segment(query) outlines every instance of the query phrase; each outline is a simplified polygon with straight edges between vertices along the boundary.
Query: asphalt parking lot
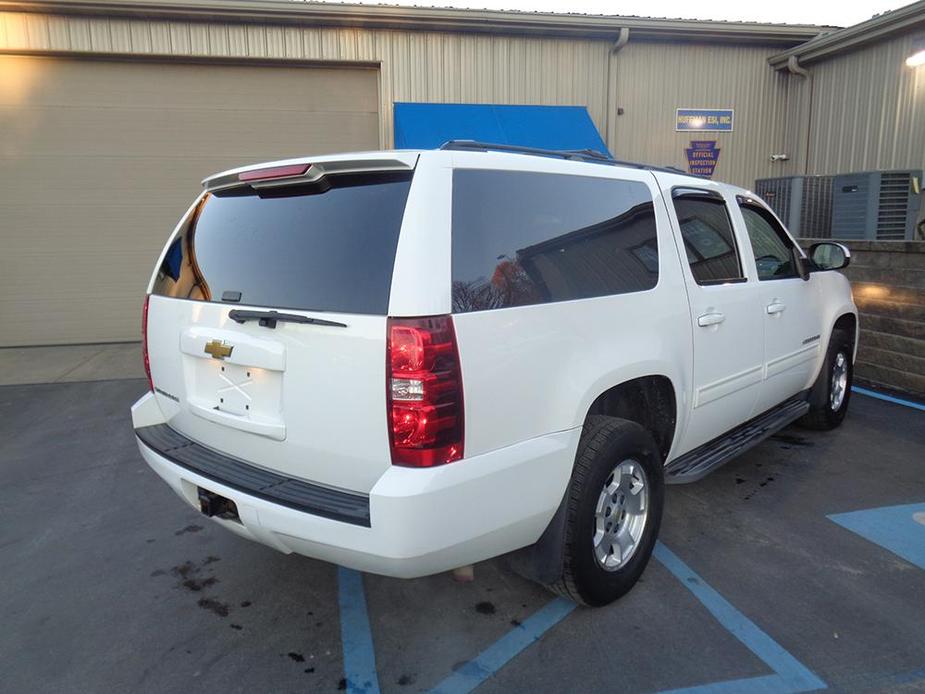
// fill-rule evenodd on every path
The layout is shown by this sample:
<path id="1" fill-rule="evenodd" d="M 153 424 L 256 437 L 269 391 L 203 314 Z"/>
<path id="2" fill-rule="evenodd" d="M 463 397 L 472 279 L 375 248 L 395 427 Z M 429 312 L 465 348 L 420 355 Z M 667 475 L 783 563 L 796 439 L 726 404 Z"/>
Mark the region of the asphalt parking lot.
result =
<path id="1" fill-rule="evenodd" d="M 501 559 L 477 565 L 475 583 L 459 585 L 446 575 L 406 581 L 359 575 L 301 557 L 287 556 L 235 537 L 187 507 L 142 463 L 134 442 L 128 408 L 146 386 L 139 380 L 0 386 L 0 606 L 0 690 L 12 692 L 159 691 L 333 691 L 378 686 L 384 691 L 481 691 L 796 691 L 825 687 L 834 691 L 925 691 L 925 412 L 857 394 L 843 429 L 823 434 L 790 428 L 698 483 L 669 489 L 658 555 L 629 596 L 600 610 L 575 609 L 506 570 Z"/>

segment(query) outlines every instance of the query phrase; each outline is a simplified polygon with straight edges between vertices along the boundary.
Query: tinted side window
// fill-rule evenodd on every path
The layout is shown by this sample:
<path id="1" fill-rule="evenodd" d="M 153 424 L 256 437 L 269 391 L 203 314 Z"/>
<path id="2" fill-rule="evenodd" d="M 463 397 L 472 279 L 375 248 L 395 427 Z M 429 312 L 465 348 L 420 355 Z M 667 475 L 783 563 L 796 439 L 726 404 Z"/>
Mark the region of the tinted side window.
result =
<path id="1" fill-rule="evenodd" d="M 602 296 L 651 289 L 658 280 L 658 250 L 653 200 L 647 186 L 640 182 L 542 173 L 480 170 L 456 170 L 453 178 L 452 245 L 453 310 L 457 313 Z"/>
<path id="2" fill-rule="evenodd" d="M 739 281 L 744 278 L 729 215 L 724 200 L 710 197 L 690 196 L 683 196 L 674 199 L 674 206 L 678 219 L 688 261 L 697 284 L 714 284 L 733 281 Z"/>
<path id="3" fill-rule="evenodd" d="M 792 244 L 784 232 L 770 214 L 755 206 L 746 204 L 740 206 L 755 257 L 759 280 L 766 280 L 798 277 L 793 261 Z"/>

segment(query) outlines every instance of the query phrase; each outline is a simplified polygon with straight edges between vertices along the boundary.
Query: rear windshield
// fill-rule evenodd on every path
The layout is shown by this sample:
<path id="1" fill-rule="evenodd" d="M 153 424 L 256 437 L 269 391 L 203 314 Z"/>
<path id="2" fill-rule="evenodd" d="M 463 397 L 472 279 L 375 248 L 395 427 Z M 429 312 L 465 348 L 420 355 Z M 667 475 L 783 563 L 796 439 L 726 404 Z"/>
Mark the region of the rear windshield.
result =
<path id="1" fill-rule="evenodd" d="M 153 294 L 202 301 L 349 313 L 383 315 L 387 314 L 392 272 L 400 228 L 411 181 L 411 173 L 328 176 L 313 185 L 269 188 L 259 192 L 246 188 L 207 194 L 189 226 L 172 242 L 154 281 Z"/>

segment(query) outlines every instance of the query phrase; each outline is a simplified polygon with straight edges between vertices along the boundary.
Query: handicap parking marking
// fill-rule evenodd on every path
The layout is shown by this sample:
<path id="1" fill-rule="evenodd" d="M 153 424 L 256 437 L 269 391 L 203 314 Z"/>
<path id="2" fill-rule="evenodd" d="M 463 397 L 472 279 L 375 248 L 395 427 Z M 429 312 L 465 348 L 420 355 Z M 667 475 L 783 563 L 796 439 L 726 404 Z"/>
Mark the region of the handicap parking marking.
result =
<path id="1" fill-rule="evenodd" d="M 884 401 L 905 406 L 925 412 L 925 405 L 908 400 L 889 395 L 857 386 L 852 386 L 851 390 L 856 393 Z"/>
<path id="2" fill-rule="evenodd" d="M 792 694 L 827 688 L 826 684 L 711 587 L 673 552 L 659 540 L 652 555 L 678 580 L 687 588 L 718 622 L 772 670 L 774 674 L 705 684 L 669 690 L 670 694 L 737 694 L 741 692 L 754 692 L 764 694 Z M 562 598 L 555 598 L 472 659 L 459 667 L 430 691 L 439 694 L 462 694 L 473 691 L 570 614 L 576 607 L 575 603 Z M 350 692 L 379 693 L 374 651 L 361 573 L 339 566 L 338 575 L 346 689 Z"/>
<path id="3" fill-rule="evenodd" d="M 925 571 L 925 503 L 903 505 L 885 507 L 828 515 L 829 519 L 860 536 L 886 549 Z"/>
<path id="4" fill-rule="evenodd" d="M 711 587 L 673 552 L 659 541 L 653 554 L 697 599 L 723 627 L 773 670 L 773 674 L 705 684 L 670 690 L 671 694 L 737 694 L 744 691 L 771 694 L 789 694 L 827 688 L 826 684 Z M 557 597 L 440 682 L 432 691 L 441 694 L 460 694 L 474 690 L 569 615 L 577 607 L 573 602 Z M 356 571 L 338 567 L 338 580 L 346 691 L 371 694 L 380 691 L 362 576 Z M 831 520 L 925 569 L 925 503 L 830 515 Z M 852 391 L 873 398 L 923 411 L 925 405 L 853 385 Z"/>
<path id="5" fill-rule="evenodd" d="M 375 660 L 375 654 L 369 621 L 362 575 L 356 571 L 338 566 L 338 593 L 346 691 L 352 693 L 378 694 L 380 690 Z"/>
<path id="6" fill-rule="evenodd" d="M 698 600 L 722 626 L 774 671 L 773 675 L 741 679 L 670 690 L 675 693 L 720 694 L 745 691 L 781 694 L 825 689 L 827 685 L 755 624 L 711 587 L 673 552 L 659 540 L 653 554 Z"/>
<path id="7" fill-rule="evenodd" d="M 568 616 L 576 607 L 575 603 L 563 598 L 556 598 L 524 621 L 482 652 L 475 658 L 464 664 L 431 690 L 432 694 L 464 694 L 472 691 L 493 675 L 521 652 L 538 640 L 551 628 Z"/>
<path id="8" fill-rule="evenodd" d="M 710 586 L 672 551 L 659 541 L 652 554 L 680 583 L 686 587 L 718 622 L 772 670 L 773 674 L 712 683 L 668 690 L 672 694 L 737 694 L 741 692 L 755 692 L 765 694 L 789 694 L 824 689 L 828 686 L 772 638 Z M 453 672 L 430 691 L 439 694 L 463 694 L 473 691 L 563 620 L 577 607 L 574 602 L 557 597 Z M 362 574 L 339 566 L 338 573 L 340 613 L 346 691 L 371 694 L 380 692 L 372 637 L 367 610 Z M 925 503 L 906 513 L 910 519 L 915 509 L 925 510 Z"/>
<path id="9" fill-rule="evenodd" d="M 671 690 L 675 694 L 738 694 L 742 692 L 755 692 L 765 694 L 789 694 L 825 689 L 827 685 L 711 587 L 664 544 L 658 541 L 653 554 L 704 606 L 719 623 L 773 670 L 774 674 L 706 684 Z M 516 656 L 539 639 L 553 626 L 569 615 L 576 606 L 571 602 L 560 598 L 552 601 L 517 627 L 459 668 L 430 692 L 442 694 L 460 694 L 472 691 L 496 673 Z"/>

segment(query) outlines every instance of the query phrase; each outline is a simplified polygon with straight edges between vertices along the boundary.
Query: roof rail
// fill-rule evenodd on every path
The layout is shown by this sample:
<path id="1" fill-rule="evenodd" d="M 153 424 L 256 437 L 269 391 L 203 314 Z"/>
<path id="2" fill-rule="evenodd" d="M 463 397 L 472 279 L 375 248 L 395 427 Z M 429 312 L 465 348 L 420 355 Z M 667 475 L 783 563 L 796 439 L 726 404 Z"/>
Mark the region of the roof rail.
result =
<path id="1" fill-rule="evenodd" d="M 493 151 L 559 158 L 570 160 L 629 167 L 640 169 L 665 172 L 686 175 L 692 175 L 673 167 L 662 167 L 636 162 L 617 160 L 594 149 L 570 150 L 556 150 L 504 144 L 487 143 L 471 140 L 449 140 L 437 149 L 453 151 L 480 151 L 484 152 Z"/>
<path id="2" fill-rule="evenodd" d="M 556 150 L 506 144 L 488 143 L 471 140 L 449 140 L 439 147 L 440 150 L 469 151 L 494 151 L 563 158 L 572 160 L 613 161 L 610 157 L 596 150 L 591 149 L 575 150 Z"/>

